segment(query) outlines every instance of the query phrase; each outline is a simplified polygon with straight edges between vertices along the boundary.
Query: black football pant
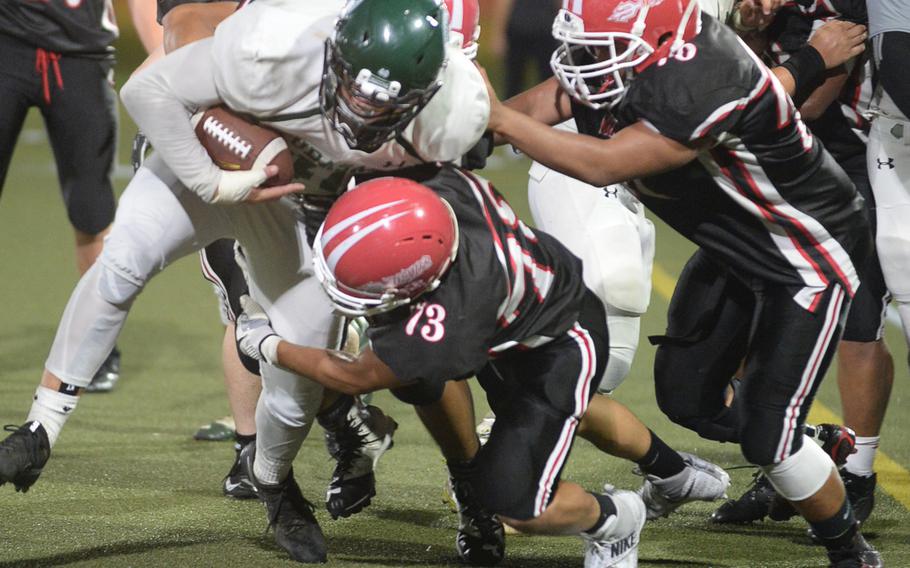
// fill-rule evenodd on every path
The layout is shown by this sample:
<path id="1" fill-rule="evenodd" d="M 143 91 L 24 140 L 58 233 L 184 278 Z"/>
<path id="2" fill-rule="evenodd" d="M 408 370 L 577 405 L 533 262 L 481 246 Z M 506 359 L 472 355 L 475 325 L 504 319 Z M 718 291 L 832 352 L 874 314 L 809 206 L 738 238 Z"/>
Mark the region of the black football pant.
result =
<path id="1" fill-rule="evenodd" d="M 820 292 L 812 313 L 792 300 L 798 290 L 787 286 L 740 282 L 700 250 L 690 259 L 675 290 L 670 309 L 667 336 L 656 338 L 659 345 L 655 361 L 656 392 L 660 407 L 670 419 L 712 440 L 739 441 L 744 457 L 756 466 L 777 463 L 798 450 L 802 443 L 802 427 L 819 385 L 836 350 L 850 306 L 850 299 L 840 285 L 833 284 Z M 727 409 L 723 403 L 725 388 L 742 362 L 743 380 L 732 409 Z"/>
<path id="2" fill-rule="evenodd" d="M 38 108 L 43 116 L 57 167 L 57 172 L 69 219 L 75 229 L 91 235 L 97 234 L 113 223 L 115 202 L 111 180 L 114 164 L 118 130 L 117 99 L 112 83 L 113 61 L 57 54 L 38 49 L 10 36 L 0 34 L 0 192 L 3 186 L 14 149 L 28 111 L 32 107 Z"/>

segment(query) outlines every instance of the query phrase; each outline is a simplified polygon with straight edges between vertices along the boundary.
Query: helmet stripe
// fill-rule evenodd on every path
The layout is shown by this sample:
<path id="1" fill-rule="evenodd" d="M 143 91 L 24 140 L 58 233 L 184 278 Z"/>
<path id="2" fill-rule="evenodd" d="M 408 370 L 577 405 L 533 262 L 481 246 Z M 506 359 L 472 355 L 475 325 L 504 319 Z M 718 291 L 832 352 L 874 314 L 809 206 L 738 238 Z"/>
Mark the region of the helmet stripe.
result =
<path id="1" fill-rule="evenodd" d="M 402 203 L 406 200 L 397 200 L 375 206 L 364 210 L 338 223 L 323 234 L 322 241 L 326 245 L 337 235 L 362 219 L 372 214 Z"/>
<path id="2" fill-rule="evenodd" d="M 330 270 L 334 274 L 336 265 L 340 260 L 343 255 L 360 241 L 382 227 L 389 222 L 411 213 L 411 211 L 403 211 L 378 220 L 352 235 L 344 239 L 330 254 L 326 261 Z"/>

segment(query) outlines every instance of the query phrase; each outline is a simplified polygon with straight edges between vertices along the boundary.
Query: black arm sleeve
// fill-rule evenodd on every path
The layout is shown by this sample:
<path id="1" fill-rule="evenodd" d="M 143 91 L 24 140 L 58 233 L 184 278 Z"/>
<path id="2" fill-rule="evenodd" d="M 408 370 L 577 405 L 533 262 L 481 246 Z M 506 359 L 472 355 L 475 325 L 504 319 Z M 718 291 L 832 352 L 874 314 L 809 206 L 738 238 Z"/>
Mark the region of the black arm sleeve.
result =
<path id="1" fill-rule="evenodd" d="M 884 89 L 906 117 L 910 118 L 910 75 L 906 68 L 907 56 L 910 52 L 910 33 L 895 31 L 883 33 L 881 49 L 881 59 L 879 67 L 879 79 Z"/>

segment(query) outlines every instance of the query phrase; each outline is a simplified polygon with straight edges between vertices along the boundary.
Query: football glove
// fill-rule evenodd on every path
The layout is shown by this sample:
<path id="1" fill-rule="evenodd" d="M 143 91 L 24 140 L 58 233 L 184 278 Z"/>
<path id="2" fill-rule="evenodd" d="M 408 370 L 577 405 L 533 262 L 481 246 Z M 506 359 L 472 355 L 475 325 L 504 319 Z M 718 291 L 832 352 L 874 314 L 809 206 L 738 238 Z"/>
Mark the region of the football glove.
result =
<path id="1" fill-rule="evenodd" d="M 263 308 L 248 295 L 243 295 L 240 300 L 243 311 L 237 318 L 235 326 L 235 332 L 238 347 L 245 355 L 272 365 L 277 365 L 277 349 L 281 339 L 272 328 L 268 317 Z"/>

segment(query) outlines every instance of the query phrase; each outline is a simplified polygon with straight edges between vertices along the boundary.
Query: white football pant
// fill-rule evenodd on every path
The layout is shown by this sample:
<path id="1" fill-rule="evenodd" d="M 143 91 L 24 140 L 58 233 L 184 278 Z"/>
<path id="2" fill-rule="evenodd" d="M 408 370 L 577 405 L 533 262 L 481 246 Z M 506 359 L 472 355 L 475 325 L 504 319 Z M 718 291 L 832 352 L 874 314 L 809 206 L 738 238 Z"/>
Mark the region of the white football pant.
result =
<path id="1" fill-rule="evenodd" d="M 86 387 L 114 345 L 133 302 L 150 279 L 173 261 L 199 250 L 218 238 L 235 238 L 243 247 L 249 267 L 250 294 L 266 310 L 277 333 L 295 343 L 319 347 L 329 346 L 337 336 L 338 319 L 333 315 L 331 303 L 313 274 L 311 250 L 307 244 L 302 224 L 297 223 L 296 207 L 287 201 L 254 205 L 213 205 L 203 202 L 196 194 L 184 188 L 162 161 L 153 155 L 134 177 L 120 199 L 116 217 L 99 260 L 80 281 L 69 300 L 45 367 L 66 383 Z M 257 446 L 256 473 L 262 482 L 275 483 L 285 476 L 318 411 L 322 397 L 322 386 L 264 362 L 262 366 L 263 391 L 257 409 Z"/>
<path id="2" fill-rule="evenodd" d="M 910 121 L 903 115 L 880 85 L 873 99 L 878 112 L 873 120 L 867 148 L 867 161 L 870 181 L 876 203 L 877 228 L 876 243 L 879 259 L 886 284 L 896 303 L 908 344 L 910 344 Z"/>
<path id="3" fill-rule="evenodd" d="M 618 185 L 605 188 L 597 188 L 547 168 L 535 162 L 529 171 L 529 204 L 536 226 L 555 237 L 583 262 L 584 283 L 605 303 L 609 333 L 609 362 L 598 388 L 599 392 L 610 392 L 619 386 L 628 374 L 638 345 L 641 315 L 648 307 L 651 289 L 651 275 L 654 253 L 654 226 L 644 215 L 644 208 L 628 190 Z"/>

